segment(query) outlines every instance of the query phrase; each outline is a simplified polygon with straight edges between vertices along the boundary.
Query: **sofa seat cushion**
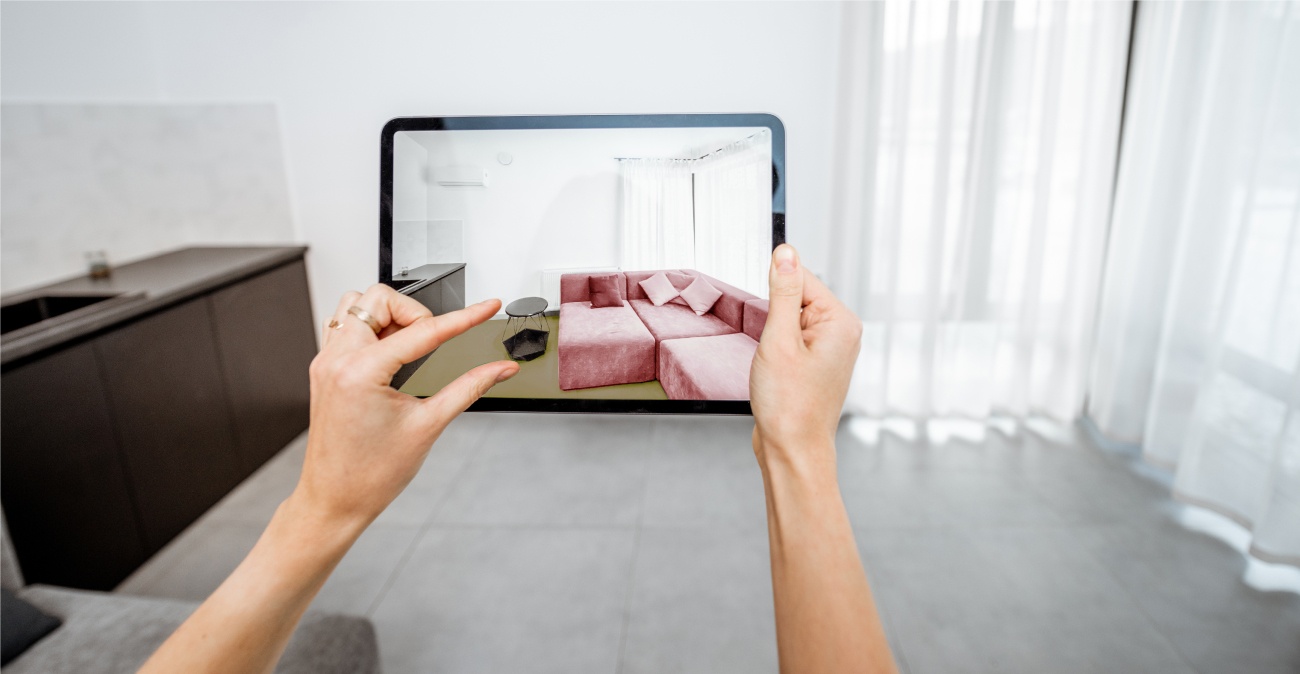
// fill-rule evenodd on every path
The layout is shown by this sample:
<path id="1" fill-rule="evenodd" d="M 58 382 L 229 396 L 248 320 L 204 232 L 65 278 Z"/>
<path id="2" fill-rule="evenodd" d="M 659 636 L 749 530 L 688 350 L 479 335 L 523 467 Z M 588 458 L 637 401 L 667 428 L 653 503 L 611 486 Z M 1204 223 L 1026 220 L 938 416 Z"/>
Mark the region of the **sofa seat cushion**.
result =
<path id="1" fill-rule="evenodd" d="M 650 381 L 655 378 L 656 340 L 630 306 L 593 308 L 589 302 L 567 302 L 560 306 L 558 359 L 559 385 L 562 390 L 567 390 Z"/>
<path id="2" fill-rule="evenodd" d="M 3 669 L 6 674 L 40 672 L 44 674 L 134 672 L 198 606 L 193 603 L 32 585 L 18 594 L 46 612 L 63 618 L 64 624 Z M 310 672 L 352 672 L 375 674 L 379 672 L 378 644 L 373 626 L 364 618 L 308 611 L 293 635 L 275 671 L 282 674 L 306 674 Z"/>
<path id="3" fill-rule="evenodd" d="M 656 307 L 648 298 L 630 301 L 632 308 L 657 342 L 672 339 L 711 336 L 738 332 L 710 312 L 699 316 L 690 307 L 669 303 Z"/>
<path id="4" fill-rule="evenodd" d="M 750 369 L 758 343 L 743 332 L 715 336 L 666 340 L 659 343 L 658 378 L 670 400 L 748 400 Z"/>

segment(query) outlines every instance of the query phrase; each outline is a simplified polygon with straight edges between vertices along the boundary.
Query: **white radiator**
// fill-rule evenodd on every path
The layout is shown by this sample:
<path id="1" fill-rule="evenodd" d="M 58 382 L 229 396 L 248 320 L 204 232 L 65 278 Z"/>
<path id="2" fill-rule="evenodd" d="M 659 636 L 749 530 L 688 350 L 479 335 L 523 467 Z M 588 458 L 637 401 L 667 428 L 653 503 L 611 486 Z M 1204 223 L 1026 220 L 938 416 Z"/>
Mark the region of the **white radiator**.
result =
<path id="1" fill-rule="evenodd" d="M 541 271 L 541 282 L 542 296 L 548 301 L 548 310 L 558 310 L 560 302 L 560 278 L 562 274 L 575 273 L 610 272 L 621 271 L 618 267 L 592 267 L 557 269 L 546 269 Z"/>

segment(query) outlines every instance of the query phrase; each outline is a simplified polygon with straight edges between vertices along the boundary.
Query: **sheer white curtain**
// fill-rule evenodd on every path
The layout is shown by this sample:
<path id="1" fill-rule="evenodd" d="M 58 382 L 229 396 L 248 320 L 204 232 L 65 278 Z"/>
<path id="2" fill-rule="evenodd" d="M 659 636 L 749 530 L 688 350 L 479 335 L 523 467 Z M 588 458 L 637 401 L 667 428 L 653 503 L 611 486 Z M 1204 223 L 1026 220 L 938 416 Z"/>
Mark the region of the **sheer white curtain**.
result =
<path id="1" fill-rule="evenodd" d="M 1071 420 L 1081 411 L 1116 157 L 1131 9 L 1128 3 L 1057 2 L 923 3 L 845 3 L 839 137 L 842 143 L 836 173 L 831 284 L 866 323 L 862 349 L 847 409 L 874 415 L 985 417 L 994 413 L 1021 415 L 1034 412 Z"/>
<path id="2" fill-rule="evenodd" d="M 641 270 L 691 268 L 695 266 L 695 238 L 693 228 L 692 168 L 690 160 L 670 159 L 620 159 L 621 190 L 620 221 L 621 243 L 621 267 L 625 270 Z"/>
<path id="3" fill-rule="evenodd" d="M 769 134 L 764 130 L 748 138 L 737 141 L 694 162 L 695 269 L 762 297 L 768 297 L 767 275 L 771 251 L 772 169 Z"/>
<path id="4" fill-rule="evenodd" d="M 1300 564 L 1300 7 L 1295 3 L 1144 3 L 1139 13 L 1126 125 L 1088 413 L 1101 431 L 1114 439 L 1140 444 L 1149 461 L 1175 469 L 1175 495 L 1218 511 L 1253 529 L 1252 554 L 1262 559 Z"/>

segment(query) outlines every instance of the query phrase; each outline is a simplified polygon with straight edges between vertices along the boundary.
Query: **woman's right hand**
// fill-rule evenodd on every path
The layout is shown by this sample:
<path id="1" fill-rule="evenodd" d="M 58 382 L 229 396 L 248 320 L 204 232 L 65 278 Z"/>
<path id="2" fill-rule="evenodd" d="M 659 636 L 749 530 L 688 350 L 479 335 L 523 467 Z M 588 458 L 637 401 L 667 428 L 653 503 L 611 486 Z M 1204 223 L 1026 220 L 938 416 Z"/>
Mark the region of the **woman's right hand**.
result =
<path id="1" fill-rule="evenodd" d="M 753 363 L 750 378 L 751 405 L 755 419 L 754 449 L 762 466 L 773 460 L 804 466 L 810 461 L 834 468 L 834 439 L 854 365 L 859 351 L 862 323 L 814 275 L 802 267 L 796 250 L 784 243 L 774 250 L 769 276 L 769 313 Z"/>

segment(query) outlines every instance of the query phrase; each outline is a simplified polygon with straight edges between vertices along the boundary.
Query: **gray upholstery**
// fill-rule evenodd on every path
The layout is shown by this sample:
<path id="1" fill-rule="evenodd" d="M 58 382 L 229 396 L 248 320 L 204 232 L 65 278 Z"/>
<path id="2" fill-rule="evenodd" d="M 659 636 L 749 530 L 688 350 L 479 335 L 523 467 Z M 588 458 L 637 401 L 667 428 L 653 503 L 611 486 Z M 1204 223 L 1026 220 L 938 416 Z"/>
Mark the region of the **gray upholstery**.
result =
<path id="1" fill-rule="evenodd" d="M 2 669 L 5 674 L 36 672 L 44 674 L 135 672 L 162 642 L 197 608 L 197 604 L 175 600 L 142 597 L 33 585 L 26 588 L 0 511 L 0 571 L 4 586 L 44 611 L 59 617 L 65 623 Z M 281 674 L 347 673 L 376 674 L 380 671 L 377 638 L 372 624 L 365 618 L 318 612 L 306 613 L 274 671 Z"/>
<path id="2" fill-rule="evenodd" d="M 23 587 L 24 583 L 20 568 L 17 561 L 16 554 L 8 539 L 7 528 L 2 512 L 0 512 L 0 585 L 16 593 Z"/>
<path id="3" fill-rule="evenodd" d="M 20 674 L 25 672 L 58 673 L 104 673 L 135 672 L 152 653 L 197 606 L 192 603 L 172 600 L 119 595 L 35 585 L 22 590 L 20 596 L 45 611 L 64 618 L 65 624 L 5 668 L 5 674 Z M 379 672 L 377 640 L 371 623 L 367 619 L 309 611 L 298 627 L 275 671 L 284 674 L 298 674 L 339 672 L 373 674 Z"/>

